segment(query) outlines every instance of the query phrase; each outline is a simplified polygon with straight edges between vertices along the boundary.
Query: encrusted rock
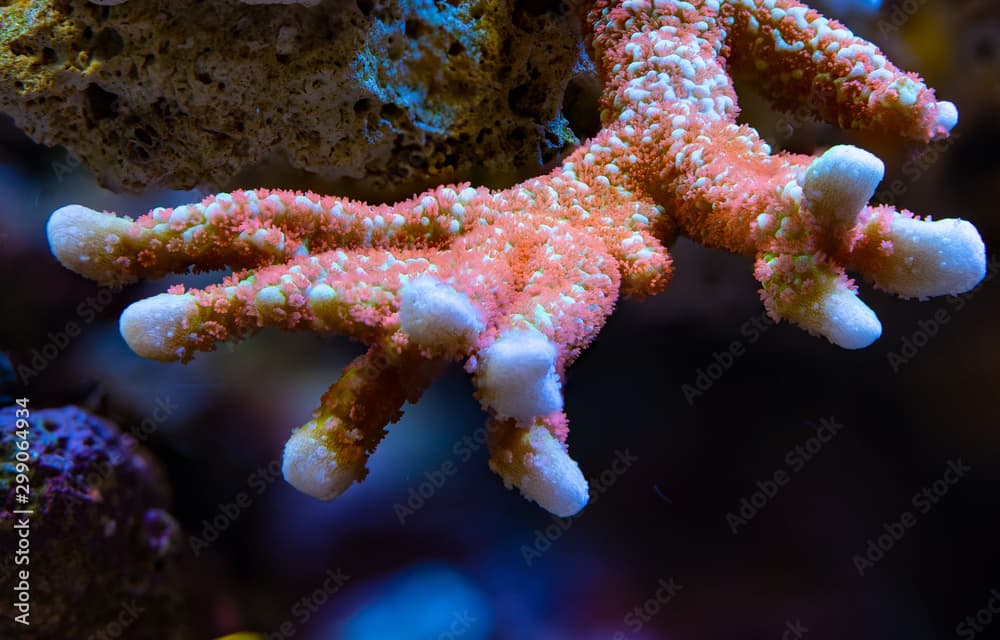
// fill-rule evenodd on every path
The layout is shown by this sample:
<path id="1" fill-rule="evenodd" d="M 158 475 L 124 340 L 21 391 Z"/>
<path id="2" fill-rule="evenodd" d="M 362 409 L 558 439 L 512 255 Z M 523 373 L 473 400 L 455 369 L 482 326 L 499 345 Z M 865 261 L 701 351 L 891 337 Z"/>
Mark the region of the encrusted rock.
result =
<path id="1" fill-rule="evenodd" d="M 26 423 L 17 421 L 28 413 L 16 405 L 0 408 L 0 453 L 4 462 L 0 467 L 0 548 L 5 549 L 0 569 L 0 585 L 6 594 L 18 594 L 12 589 L 22 581 L 30 585 L 30 630 L 14 622 L 14 596 L 1 605 L 0 637 L 11 639 L 27 632 L 26 637 L 48 639 L 120 637 L 177 640 L 188 637 L 184 620 L 181 575 L 182 534 L 179 526 L 168 511 L 168 489 L 159 466 L 131 435 L 124 434 L 112 423 L 76 407 L 36 410 L 32 407 Z M 29 442 L 27 469 L 18 468 L 15 454 L 23 449 L 22 441 Z M 28 476 L 27 486 L 18 479 L 18 473 Z M 31 488 L 28 495 L 18 490 L 18 486 Z M 14 558 L 28 556 L 28 563 Z M 25 504 L 17 496 L 29 496 Z M 26 528 L 13 527 L 27 521 Z"/>
<path id="2" fill-rule="evenodd" d="M 0 4 L 0 108 L 36 141 L 65 146 L 95 172 L 102 184 L 113 189 L 220 187 L 240 182 L 240 172 L 262 165 L 303 170 L 346 193 L 400 196 L 422 185 L 460 178 L 510 180 L 539 170 L 577 140 L 562 111 L 564 97 L 574 74 L 588 82 L 576 19 L 560 0 L 326 0 L 313 7 L 296 4 L 249 5 L 237 0 L 147 0 L 107 6 L 83 0 L 18 0 Z"/>

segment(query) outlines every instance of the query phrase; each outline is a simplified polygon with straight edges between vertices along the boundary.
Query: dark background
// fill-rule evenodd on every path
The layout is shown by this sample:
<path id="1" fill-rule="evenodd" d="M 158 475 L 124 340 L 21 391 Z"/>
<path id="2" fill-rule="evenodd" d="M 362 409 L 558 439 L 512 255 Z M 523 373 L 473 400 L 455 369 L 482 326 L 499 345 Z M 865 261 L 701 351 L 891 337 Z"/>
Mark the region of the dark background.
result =
<path id="1" fill-rule="evenodd" d="M 456 366 L 408 410 L 371 461 L 369 479 L 332 503 L 315 502 L 268 473 L 291 429 L 307 420 L 321 393 L 360 348 L 340 338 L 266 332 L 248 342 L 200 356 L 189 365 L 155 363 L 131 354 L 117 333 L 117 317 L 130 302 L 165 290 L 169 282 L 144 283 L 119 292 L 26 389 L 35 407 L 83 404 L 131 429 L 153 414 L 159 400 L 177 406 L 144 442 L 163 464 L 173 491 L 173 513 L 189 535 L 202 536 L 205 522 L 244 491 L 253 501 L 198 557 L 186 549 L 191 622 L 201 638 L 242 630 L 272 631 L 290 619 L 299 638 L 607 638 L 611 637 L 688 639 L 779 638 L 797 623 L 808 632 L 783 637 L 940 639 L 955 636 L 961 620 L 986 606 L 1000 582 L 998 498 L 1000 494 L 1000 435 L 997 410 L 999 277 L 958 299 L 902 301 L 863 285 L 861 294 L 883 320 L 884 336 L 866 351 L 844 351 L 782 323 L 750 338 L 747 326 L 762 313 L 748 261 L 681 240 L 673 249 L 677 276 L 669 290 L 652 301 L 623 301 L 599 338 L 569 372 L 566 389 L 571 451 L 589 479 L 609 469 L 618 451 L 638 458 L 579 517 L 548 530 L 557 520 L 504 486 L 486 467 L 485 447 L 464 461 L 452 447 L 485 423 L 464 373 Z M 893 4 L 874 14 L 853 14 L 848 25 L 881 45 L 898 65 L 919 71 L 943 98 L 957 102 L 962 116 L 955 141 L 926 150 L 840 132 L 769 112 L 744 90 L 745 118 L 778 146 L 802 152 L 844 140 L 874 150 L 906 188 L 894 202 L 922 214 L 969 219 L 979 227 L 991 257 L 998 247 L 997 196 L 1000 191 L 1000 11 L 996 3 L 928 0 L 900 30 L 884 28 Z M 202 195 L 178 192 L 123 196 L 103 191 L 61 150 L 35 146 L 4 120 L 0 128 L 0 346 L 20 365 L 69 321 L 82 321 L 76 308 L 99 288 L 59 266 L 49 253 L 43 229 L 50 211 L 71 202 L 137 215 L 154 205 L 179 205 Z M 734 535 L 726 517 L 786 464 L 786 454 L 812 437 L 823 417 L 845 426 Z M 861 577 L 854 560 L 906 510 L 916 523 Z M 681 390 L 736 340 L 746 351 L 691 405 Z M 402 525 L 394 508 L 448 460 L 458 468 Z M 925 514 L 913 507 L 912 496 L 941 479 L 954 459 L 972 468 Z M 321 586 L 329 569 L 351 577 L 303 626 L 295 603 Z M 634 614 L 671 578 L 682 589 L 637 631 Z M 905 361 L 892 360 L 943 308 L 950 319 Z M 1000 637 L 1000 619 L 976 637 Z M 200 275 L 183 281 L 204 284 L 214 278 Z"/>

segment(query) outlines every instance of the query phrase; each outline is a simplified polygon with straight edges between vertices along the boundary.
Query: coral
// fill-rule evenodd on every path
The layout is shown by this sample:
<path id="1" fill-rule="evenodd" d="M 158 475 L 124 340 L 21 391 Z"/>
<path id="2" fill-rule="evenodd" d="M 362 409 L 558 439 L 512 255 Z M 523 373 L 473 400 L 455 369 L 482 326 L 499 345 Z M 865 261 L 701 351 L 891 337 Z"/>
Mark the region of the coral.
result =
<path id="1" fill-rule="evenodd" d="M 565 448 L 568 429 L 560 388 L 566 369 L 599 331 L 620 294 L 642 296 L 662 291 L 673 268 L 666 248 L 677 234 L 751 257 L 767 311 L 845 348 L 863 348 L 880 336 L 880 321 L 860 299 L 844 268 L 856 269 L 881 288 L 910 298 L 968 291 L 984 276 L 986 251 L 975 227 L 958 219 L 932 220 L 868 203 L 884 171 L 881 161 L 858 147 L 837 146 L 816 157 L 772 152 L 751 127 L 735 124 L 738 108 L 730 72 L 750 76 L 780 107 L 807 106 L 820 118 L 858 129 L 879 129 L 921 141 L 944 137 L 957 122 L 957 108 L 936 98 L 917 76 L 899 71 L 871 44 L 794 0 L 725 1 L 601 0 L 590 6 L 586 19 L 604 82 L 602 130 L 549 174 L 497 192 L 464 184 L 437 188 L 391 206 L 286 191 L 248 190 L 208 197 L 199 204 L 152 211 L 135 221 L 72 204 L 53 213 L 47 228 L 52 249 L 64 266 L 104 283 L 121 284 L 174 271 L 231 266 L 238 271 L 219 285 L 187 292 L 181 287 L 131 305 L 121 316 L 121 332 L 135 353 L 159 360 L 185 360 L 223 340 L 240 339 L 262 326 L 346 334 L 370 345 L 325 395 L 313 419 L 293 433 L 285 449 L 285 479 L 313 496 L 331 499 L 365 476 L 365 461 L 406 400 L 415 400 L 444 360 L 464 360 L 490 418 L 490 465 L 505 481 L 558 516 L 574 514 L 587 502 L 587 482 Z"/>
<path id="2" fill-rule="evenodd" d="M 0 512 L 0 544 L 5 549 L 18 548 L 18 532 L 9 525 L 24 515 L 13 515 L 12 510 L 34 510 L 29 517 L 30 565 L 5 566 L 0 582 L 7 593 L 11 593 L 18 570 L 29 569 L 31 590 L 31 638 L 80 638 L 105 636 L 173 638 L 184 637 L 180 577 L 181 538 L 179 526 L 167 511 L 169 499 L 165 483 L 157 465 L 132 437 L 120 433 L 116 426 L 77 407 L 31 410 L 28 439 L 32 456 L 29 466 L 31 501 L 26 505 L 16 503 L 13 486 L 16 445 L 16 405 L 0 409 L 0 446 L 5 462 L 0 473 L 4 499 Z M 16 637 L 21 629 L 6 610 L 0 629 L 3 637 Z"/>
<path id="3" fill-rule="evenodd" d="M 513 180 L 535 174 L 577 142 L 560 108 L 581 52 L 575 19 L 564 11 L 541 11 L 506 0 L 472 0 L 448 3 L 425 0 L 326 0 L 321 6 L 249 5 L 232 0 L 157 0 L 102 6 L 86 1 L 22 0 L 0 4 L 0 111 L 12 115 L 20 128 L 40 143 L 67 146 L 107 187 L 117 190 L 227 185 L 238 172 L 296 170 L 307 178 L 356 193 L 404 195 L 429 184 L 468 177 L 483 169 Z"/>

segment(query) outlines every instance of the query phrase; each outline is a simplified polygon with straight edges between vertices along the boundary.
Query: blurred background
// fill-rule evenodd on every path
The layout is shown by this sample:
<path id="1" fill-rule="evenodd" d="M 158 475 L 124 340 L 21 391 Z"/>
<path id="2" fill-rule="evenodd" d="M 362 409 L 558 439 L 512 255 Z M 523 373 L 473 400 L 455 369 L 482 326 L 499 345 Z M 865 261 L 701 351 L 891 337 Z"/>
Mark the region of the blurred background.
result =
<path id="1" fill-rule="evenodd" d="M 153 206 L 174 206 L 203 197 L 203 192 L 110 193 L 62 149 L 37 146 L 3 118 L 0 125 L 0 306 L 0 349 L 38 375 L 14 377 L 35 408 L 80 405 L 130 431 L 160 464 L 171 495 L 169 510 L 178 524 L 178 623 L 194 639 L 248 630 L 274 638 L 652 639 L 893 638 L 1000 637 L 1000 622 L 986 609 L 1000 583 L 1000 413 L 997 409 L 1000 277 L 959 298 L 903 301 L 862 285 L 862 296 L 883 321 L 884 336 L 866 351 L 844 351 L 784 324 L 766 322 L 748 261 L 680 239 L 673 249 L 676 275 L 668 291 L 651 301 L 623 301 L 596 342 L 570 370 L 565 386 L 572 454 L 592 483 L 593 502 L 577 518 L 558 520 L 504 487 L 487 468 L 485 448 L 477 438 L 485 421 L 465 374 L 455 366 L 395 425 L 370 462 L 370 477 L 330 504 L 299 494 L 280 478 L 280 454 L 291 428 L 306 422 L 324 390 L 361 348 L 341 338 L 266 331 L 249 341 L 200 355 L 188 365 L 156 363 L 132 354 L 118 334 L 117 319 L 127 305 L 177 282 L 205 286 L 220 274 L 180 277 L 107 292 L 61 267 L 49 253 L 44 228 L 50 211 L 72 202 L 138 216 Z M 805 153 L 843 141 L 868 148 L 885 160 L 888 174 L 880 199 L 934 217 L 963 217 L 977 224 L 996 267 L 1000 181 L 1000 4 L 990 1 L 827 2 L 813 3 L 881 46 L 898 65 L 918 72 L 962 113 L 954 139 L 925 148 L 835 130 L 795 114 L 774 114 L 747 89 L 740 90 L 745 116 L 776 147 Z M 54 357 L 32 362 L 70 321 L 82 327 Z M 905 511 L 913 524 L 898 534 Z"/>

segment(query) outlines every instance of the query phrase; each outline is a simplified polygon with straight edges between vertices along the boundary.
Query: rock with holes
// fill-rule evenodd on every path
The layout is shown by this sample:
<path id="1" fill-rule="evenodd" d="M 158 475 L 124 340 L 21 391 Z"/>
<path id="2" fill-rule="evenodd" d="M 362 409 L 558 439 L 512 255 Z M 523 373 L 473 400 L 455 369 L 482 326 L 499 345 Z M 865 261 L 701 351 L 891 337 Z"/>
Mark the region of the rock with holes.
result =
<path id="1" fill-rule="evenodd" d="M 0 109 L 39 143 L 64 146 L 94 172 L 103 185 L 113 189 L 216 187 L 248 179 L 255 167 L 274 178 L 279 170 L 294 169 L 298 185 L 314 173 L 314 181 L 347 193 L 386 198 L 447 179 L 492 177 L 506 181 L 534 173 L 577 141 L 562 106 L 568 87 L 574 96 L 593 79 L 583 58 L 577 22 L 558 0 L 531 2 L 519 0 L 325 0 L 314 6 L 295 4 L 250 5 L 236 0 L 152 0 L 103 6 L 86 0 L 0 2 Z"/>

